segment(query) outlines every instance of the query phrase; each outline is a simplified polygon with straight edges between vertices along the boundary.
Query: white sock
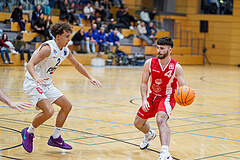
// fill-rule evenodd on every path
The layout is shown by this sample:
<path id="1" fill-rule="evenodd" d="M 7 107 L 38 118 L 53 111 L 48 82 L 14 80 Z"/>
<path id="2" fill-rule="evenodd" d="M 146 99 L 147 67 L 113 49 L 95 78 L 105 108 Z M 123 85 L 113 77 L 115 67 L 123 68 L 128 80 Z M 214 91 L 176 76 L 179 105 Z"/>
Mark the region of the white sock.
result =
<path id="1" fill-rule="evenodd" d="M 58 138 L 61 134 L 61 132 L 62 128 L 54 126 L 56 127 L 54 127 L 54 131 L 52 135 L 52 136 L 54 139 Z"/>
<path id="2" fill-rule="evenodd" d="M 149 132 L 145 134 L 145 137 L 149 137 L 152 133 L 152 131 L 150 129 Z"/>
<path id="3" fill-rule="evenodd" d="M 169 146 L 165 145 L 162 145 L 161 150 L 161 151 L 166 152 L 170 151 L 169 150 Z"/>
<path id="4" fill-rule="evenodd" d="M 27 131 L 29 133 L 34 133 L 34 132 L 36 128 L 34 128 L 32 124 L 31 124 Z"/>

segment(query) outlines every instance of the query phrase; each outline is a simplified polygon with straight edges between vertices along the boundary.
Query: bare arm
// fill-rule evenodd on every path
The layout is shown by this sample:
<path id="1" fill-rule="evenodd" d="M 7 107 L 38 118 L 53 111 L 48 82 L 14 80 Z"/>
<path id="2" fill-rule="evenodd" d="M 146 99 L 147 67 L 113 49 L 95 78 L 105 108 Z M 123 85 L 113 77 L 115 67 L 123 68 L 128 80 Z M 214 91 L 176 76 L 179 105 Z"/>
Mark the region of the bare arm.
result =
<path id="1" fill-rule="evenodd" d="M 30 103 L 20 102 L 14 102 L 4 94 L 1 90 L 0 88 L 0 101 L 1 101 L 6 104 L 10 107 L 14 109 L 16 109 L 21 112 L 21 109 L 27 109 L 24 107 L 26 107 L 30 108 L 31 106 L 31 104 Z"/>
<path id="2" fill-rule="evenodd" d="M 185 84 L 184 78 L 183 75 L 183 70 L 180 64 L 179 63 L 176 67 L 176 77 L 178 81 L 178 85 L 180 86 L 184 86 Z"/>
<path id="3" fill-rule="evenodd" d="M 45 84 L 45 80 L 47 79 L 43 79 L 37 75 L 37 74 L 34 67 L 36 65 L 43 60 L 49 56 L 51 52 L 51 50 L 49 46 L 50 45 L 47 45 L 43 46 L 37 54 L 33 57 L 31 59 L 28 63 L 26 67 L 31 76 L 33 77 L 37 84 Z"/>
<path id="4" fill-rule="evenodd" d="M 88 78 L 90 82 L 94 85 L 98 85 L 96 86 L 100 87 L 102 86 L 101 82 L 100 82 L 92 77 L 81 63 L 78 62 L 74 57 L 71 52 L 70 52 L 67 58 L 68 58 L 68 59 L 73 65 L 76 69 L 76 70 L 87 78 Z"/>
<path id="5" fill-rule="evenodd" d="M 142 101 L 142 106 L 144 111 L 148 111 L 149 109 L 149 105 L 147 101 L 148 86 L 148 82 L 150 75 L 149 64 L 150 66 L 150 59 L 146 61 L 144 65 L 144 68 L 142 76 L 142 80 L 140 89 Z"/>

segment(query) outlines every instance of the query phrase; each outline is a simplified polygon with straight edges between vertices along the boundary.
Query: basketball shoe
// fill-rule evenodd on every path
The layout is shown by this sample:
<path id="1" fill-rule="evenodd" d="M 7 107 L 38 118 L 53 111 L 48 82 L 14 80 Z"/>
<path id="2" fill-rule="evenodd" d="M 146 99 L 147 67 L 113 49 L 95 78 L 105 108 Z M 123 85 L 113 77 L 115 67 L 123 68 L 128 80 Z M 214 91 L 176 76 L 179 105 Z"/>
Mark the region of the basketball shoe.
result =
<path id="1" fill-rule="evenodd" d="M 29 127 L 22 129 L 21 133 L 22 137 L 22 144 L 24 148 L 27 152 L 31 153 L 33 149 L 33 141 L 34 135 L 33 133 L 29 133 L 27 132 L 28 128 Z"/>
<path id="2" fill-rule="evenodd" d="M 72 146 L 71 146 L 64 142 L 64 141 L 61 137 L 60 135 L 57 139 L 55 139 L 51 136 L 48 141 L 48 145 L 55 147 L 58 147 L 64 149 L 70 149 L 68 150 L 72 149 Z"/>
<path id="3" fill-rule="evenodd" d="M 165 152 L 161 151 L 160 154 L 160 156 L 158 160 L 173 160 L 173 159 L 169 152 Z"/>
<path id="4" fill-rule="evenodd" d="M 154 139 L 156 137 L 156 133 L 154 131 L 150 130 L 151 134 L 148 136 L 146 138 L 146 135 L 140 145 L 140 149 L 142 149 L 142 150 L 147 148 L 150 144 L 150 141 Z"/>

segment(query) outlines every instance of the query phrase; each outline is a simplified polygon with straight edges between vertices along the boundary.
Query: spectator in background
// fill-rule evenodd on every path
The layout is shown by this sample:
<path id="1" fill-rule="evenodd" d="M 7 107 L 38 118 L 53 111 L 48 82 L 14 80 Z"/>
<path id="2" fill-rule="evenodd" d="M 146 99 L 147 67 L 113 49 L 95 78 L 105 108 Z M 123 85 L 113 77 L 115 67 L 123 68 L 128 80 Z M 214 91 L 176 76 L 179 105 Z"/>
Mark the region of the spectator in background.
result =
<path id="1" fill-rule="evenodd" d="M 157 33 L 157 31 L 154 27 L 154 23 L 151 21 L 150 21 L 148 26 L 147 29 L 147 34 L 150 40 L 152 40 L 152 43 L 155 43 L 155 36 Z"/>
<path id="2" fill-rule="evenodd" d="M 91 6 L 90 2 L 89 1 L 85 7 L 84 6 L 83 12 L 85 17 L 88 22 L 89 20 L 92 25 L 92 21 L 94 17 L 94 10 Z"/>
<path id="3" fill-rule="evenodd" d="M 116 28 L 115 30 L 110 33 L 109 34 L 107 40 L 108 41 L 107 44 L 108 47 L 110 52 L 112 52 L 112 47 L 115 46 L 116 46 L 116 48 L 115 52 L 116 54 L 120 45 L 119 38 L 117 35 L 118 31 Z"/>
<path id="4" fill-rule="evenodd" d="M 11 47 L 5 43 L 7 41 L 7 37 L 6 33 L 3 33 L 2 38 L 1 37 L 0 41 L 1 55 L 3 63 L 4 64 L 9 64 L 7 63 L 12 64 L 14 63 L 10 60 L 8 49 L 9 48 L 14 49 L 14 47 Z M 7 58 L 8 62 L 6 60 L 5 62 L 4 52 L 6 57 Z"/>
<path id="5" fill-rule="evenodd" d="M 125 16 L 128 21 L 130 26 L 129 27 L 130 29 L 134 29 L 132 25 L 131 24 L 132 21 L 135 27 L 136 26 L 137 18 L 132 16 L 133 15 L 130 15 L 128 11 L 128 7 L 125 7 L 123 15 L 124 15 L 124 18 Z"/>
<path id="6" fill-rule="evenodd" d="M 88 53 L 91 53 L 90 48 L 90 44 L 91 46 L 92 52 L 95 53 L 95 43 L 93 39 L 92 30 L 93 29 L 89 29 L 88 32 L 86 32 L 84 36 L 85 36 L 86 40 L 86 48 Z"/>
<path id="7" fill-rule="evenodd" d="M 49 5 L 49 0 L 34 0 L 34 4 L 37 5 L 41 5 L 42 6 L 44 10 L 44 14 L 46 15 L 50 15 L 51 9 Z"/>
<path id="8" fill-rule="evenodd" d="M 51 33 L 50 28 L 52 24 L 51 17 L 49 14 L 46 18 L 45 23 L 45 27 L 47 31 L 51 38 L 48 39 L 54 39 L 54 37 Z"/>
<path id="9" fill-rule="evenodd" d="M 34 28 L 34 23 L 38 20 L 41 13 L 43 13 L 41 6 L 42 5 L 36 5 L 36 7 L 34 11 L 32 13 L 31 26 L 33 30 Z"/>
<path id="10" fill-rule="evenodd" d="M 146 23 L 147 25 L 150 20 L 149 13 L 148 13 L 146 8 L 144 7 L 142 11 L 140 13 L 140 19 Z"/>
<path id="11" fill-rule="evenodd" d="M 138 38 L 142 39 L 144 41 L 150 45 L 152 45 L 153 44 L 151 40 L 148 38 L 148 34 L 146 25 L 144 21 L 141 21 L 139 25 L 137 27 L 137 32 Z"/>
<path id="12" fill-rule="evenodd" d="M 104 6 L 104 10 L 106 13 L 106 20 L 107 20 L 111 19 L 112 15 L 111 17 L 111 8 L 110 4 L 108 0 L 103 0 L 102 5 Z"/>
<path id="13" fill-rule="evenodd" d="M 39 33 L 43 35 L 45 39 L 45 41 L 49 40 L 47 38 L 48 36 L 50 40 L 51 38 L 51 37 L 49 33 L 48 29 L 46 29 L 46 26 L 44 18 L 44 14 L 42 13 L 41 13 L 39 18 L 38 19 L 34 24 L 34 30 Z"/>
<path id="14" fill-rule="evenodd" d="M 24 53 L 27 53 L 28 55 L 28 61 L 30 60 L 31 56 L 30 50 L 28 48 L 27 50 L 27 45 L 25 41 L 22 39 L 22 35 L 19 35 L 13 40 L 13 44 L 15 48 L 15 50 L 19 52 L 20 54 L 20 58 L 24 65 L 25 67 L 27 64 L 24 57 Z"/>
<path id="15" fill-rule="evenodd" d="M 32 9 L 31 6 L 30 0 L 20 0 L 21 5 L 22 3 L 23 9 L 24 10 L 31 10 Z"/>
<path id="16" fill-rule="evenodd" d="M 97 17 L 95 23 L 97 26 L 98 31 L 102 25 L 101 18 L 102 17 Z"/>
<path id="17" fill-rule="evenodd" d="M 101 27 L 99 32 L 98 35 L 98 39 L 97 37 L 98 40 L 97 41 L 99 45 L 99 54 L 102 55 L 103 55 L 106 47 L 106 39 L 105 28 L 103 27 Z"/>
<path id="18" fill-rule="evenodd" d="M 9 12 L 12 12 L 11 7 L 11 3 L 9 3 L 9 0 L 0 0 L 0 12 L 3 12 L 3 8 L 6 7 L 8 7 Z"/>
<path id="19" fill-rule="evenodd" d="M 92 33 L 93 41 L 95 44 L 96 46 L 97 44 L 98 32 L 97 28 L 97 24 L 95 23 L 93 24 L 91 30 L 92 28 Z"/>
<path id="20" fill-rule="evenodd" d="M 124 13 L 125 10 L 123 6 L 121 6 L 118 10 L 116 14 L 118 26 L 119 25 L 123 26 L 120 28 L 129 28 L 130 24 L 130 22 L 128 18 L 124 15 L 125 11 Z"/>
<path id="21" fill-rule="evenodd" d="M 106 13 L 104 9 L 103 0 L 99 1 L 101 0 L 96 0 L 95 4 L 94 2 L 95 14 L 99 13 L 101 17 L 102 20 L 104 20 L 106 16 Z"/>
<path id="22" fill-rule="evenodd" d="M 80 52 L 84 52 L 84 45 L 86 41 L 85 39 L 84 30 L 82 27 L 77 33 L 76 32 L 72 39 L 74 45 L 81 45 L 81 49 Z"/>
<path id="23" fill-rule="evenodd" d="M 18 23 L 20 26 L 21 32 L 25 32 L 25 26 L 26 20 L 23 19 L 22 14 L 23 16 L 22 9 L 22 4 L 19 4 L 17 8 L 15 8 L 11 16 L 12 21 L 14 22 L 18 22 Z"/>
<path id="24" fill-rule="evenodd" d="M 0 36 L 2 36 L 2 40 L 3 40 L 5 44 L 9 46 L 9 48 L 3 46 L 2 49 L 7 49 L 11 52 L 10 53 L 14 54 L 18 54 L 18 52 L 16 52 L 14 47 L 12 43 L 8 40 L 8 37 L 6 33 L 4 33 Z"/>
<path id="25" fill-rule="evenodd" d="M 54 8 L 54 7 L 56 0 L 49 0 L 49 5 L 51 9 Z"/>
<path id="26" fill-rule="evenodd" d="M 67 9 L 68 5 L 68 0 L 65 0 L 62 2 L 59 1 L 60 13 L 60 17 L 59 15 L 60 20 L 68 19 L 68 7 Z"/>
<path id="27" fill-rule="evenodd" d="M 157 13 L 157 9 L 155 8 L 149 13 L 149 17 L 151 21 L 154 21 L 154 19 Z"/>
<path id="28" fill-rule="evenodd" d="M 111 31 L 115 30 L 116 26 L 114 23 L 114 19 L 111 19 L 111 21 L 109 25 L 107 27 L 107 31 L 109 32 L 113 32 Z"/>
<path id="29" fill-rule="evenodd" d="M 68 16 L 68 22 L 73 23 L 76 25 L 80 25 L 79 24 L 77 21 L 78 18 L 77 18 L 75 14 L 76 12 L 75 8 L 75 4 L 73 3 L 74 2 L 70 3 L 70 6 L 67 12 L 69 12 L 66 14 L 68 14 L 67 18 Z"/>

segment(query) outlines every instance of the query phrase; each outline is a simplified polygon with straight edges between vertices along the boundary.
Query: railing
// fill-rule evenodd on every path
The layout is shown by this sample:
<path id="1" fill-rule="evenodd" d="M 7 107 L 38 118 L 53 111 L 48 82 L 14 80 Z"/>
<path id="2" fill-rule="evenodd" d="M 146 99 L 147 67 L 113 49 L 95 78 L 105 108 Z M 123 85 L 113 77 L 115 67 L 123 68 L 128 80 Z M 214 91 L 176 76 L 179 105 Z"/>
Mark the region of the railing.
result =
<path id="1" fill-rule="evenodd" d="M 182 30 L 181 33 L 181 46 L 187 47 L 191 47 L 192 45 L 192 40 L 191 42 L 192 36 L 192 31 L 190 30 Z"/>
<path id="2" fill-rule="evenodd" d="M 191 42 L 192 44 L 192 55 L 203 55 L 204 43 L 204 39 L 202 38 L 192 38 Z"/>

